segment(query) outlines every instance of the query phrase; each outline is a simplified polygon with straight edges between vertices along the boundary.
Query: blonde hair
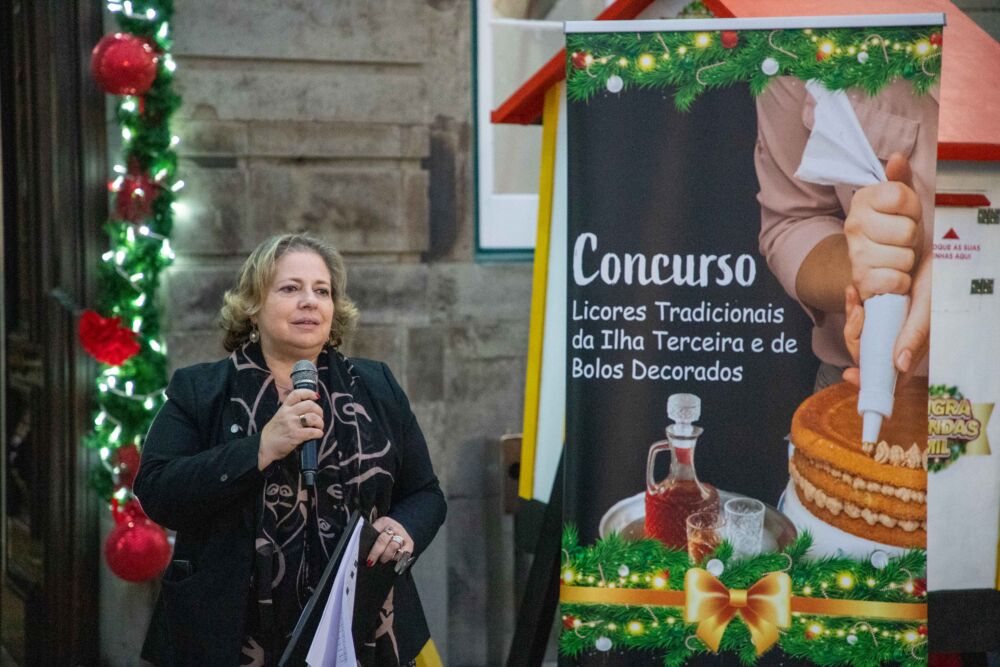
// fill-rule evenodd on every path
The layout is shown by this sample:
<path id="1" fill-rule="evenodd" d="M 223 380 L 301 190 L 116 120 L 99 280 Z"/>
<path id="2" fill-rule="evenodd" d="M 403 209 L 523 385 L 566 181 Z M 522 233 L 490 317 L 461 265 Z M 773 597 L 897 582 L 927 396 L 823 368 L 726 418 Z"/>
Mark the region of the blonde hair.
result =
<path id="1" fill-rule="evenodd" d="M 277 261 L 288 252 L 303 251 L 316 253 L 323 259 L 330 273 L 334 313 L 330 333 L 330 344 L 337 347 L 352 333 L 357 323 L 359 312 L 353 301 L 346 295 L 346 270 L 340 253 L 330 244 L 308 233 L 297 233 L 272 236 L 253 250 L 240 269 L 235 287 L 226 291 L 218 322 L 225 332 L 223 344 L 227 351 L 232 351 L 240 347 L 248 340 L 253 327 L 251 318 L 259 312 L 274 274 Z"/>

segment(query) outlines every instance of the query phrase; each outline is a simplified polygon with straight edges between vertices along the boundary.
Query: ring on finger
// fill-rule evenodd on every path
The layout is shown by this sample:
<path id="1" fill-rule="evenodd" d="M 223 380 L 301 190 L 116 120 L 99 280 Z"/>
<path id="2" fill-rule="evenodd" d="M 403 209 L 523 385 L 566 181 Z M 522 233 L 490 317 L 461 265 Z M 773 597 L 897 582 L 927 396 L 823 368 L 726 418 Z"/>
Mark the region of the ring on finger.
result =
<path id="1" fill-rule="evenodd" d="M 304 414 L 299 416 L 299 420 L 300 424 L 303 428 L 308 426 L 308 422 L 307 415 Z"/>
<path id="2" fill-rule="evenodd" d="M 397 546 L 401 548 L 404 543 L 404 539 L 402 536 L 398 535 L 393 535 L 389 540 L 397 544 Z"/>
<path id="3" fill-rule="evenodd" d="M 394 532 L 392 528 L 387 526 L 387 527 L 382 530 L 382 532 L 388 535 L 393 536 Z"/>

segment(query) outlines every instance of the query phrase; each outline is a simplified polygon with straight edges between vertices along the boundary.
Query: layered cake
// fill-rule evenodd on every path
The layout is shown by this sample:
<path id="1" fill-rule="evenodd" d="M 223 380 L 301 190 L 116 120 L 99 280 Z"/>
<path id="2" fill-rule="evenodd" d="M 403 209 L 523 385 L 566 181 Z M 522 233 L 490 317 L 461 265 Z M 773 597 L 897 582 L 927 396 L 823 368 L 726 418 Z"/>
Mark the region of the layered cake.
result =
<path id="1" fill-rule="evenodd" d="M 892 418 L 883 422 L 879 443 L 861 443 L 861 418 L 857 411 L 857 387 L 847 383 L 833 385 L 809 397 L 794 414 L 791 435 L 795 450 L 789 465 L 791 478 L 800 502 L 817 518 L 850 534 L 880 543 L 906 548 L 926 548 L 927 436 L 927 385 L 915 380 L 897 388 Z"/>

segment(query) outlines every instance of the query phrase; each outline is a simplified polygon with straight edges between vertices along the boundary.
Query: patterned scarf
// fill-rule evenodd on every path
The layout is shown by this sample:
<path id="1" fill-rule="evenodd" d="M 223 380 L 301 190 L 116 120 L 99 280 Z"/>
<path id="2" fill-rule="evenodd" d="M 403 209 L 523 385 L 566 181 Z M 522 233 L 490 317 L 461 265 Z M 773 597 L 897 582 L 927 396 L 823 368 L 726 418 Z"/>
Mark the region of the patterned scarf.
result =
<path id="1" fill-rule="evenodd" d="M 335 349 L 325 348 L 318 359 L 320 405 L 323 411 L 325 432 L 318 444 L 318 466 L 315 491 L 311 494 L 301 480 L 299 455 L 294 453 L 266 468 L 263 491 L 256 504 L 255 566 L 242 665 L 271 665 L 276 664 L 304 607 L 315 588 L 353 510 L 358 508 L 370 521 L 389 512 L 397 452 L 387 435 L 390 430 L 380 423 L 369 394 L 347 358 Z M 260 432 L 280 408 L 278 390 L 258 344 L 246 344 L 230 356 L 236 369 L 229 392 L 227 423 L 244 428 L 247 436 Z M 393 646 L 391 626 L 385 638 Z"/>

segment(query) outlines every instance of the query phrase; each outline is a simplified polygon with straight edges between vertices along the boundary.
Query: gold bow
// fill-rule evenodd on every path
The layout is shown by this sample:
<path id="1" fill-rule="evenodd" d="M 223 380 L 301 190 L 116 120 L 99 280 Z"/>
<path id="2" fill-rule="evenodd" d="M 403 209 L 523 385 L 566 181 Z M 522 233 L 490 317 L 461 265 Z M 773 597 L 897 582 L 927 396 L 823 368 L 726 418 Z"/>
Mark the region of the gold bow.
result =
<path id="1" fill-rule="evenodd" d="M 779 628 L 788 628 L 791 624 L 791 578 L 785 572 L 773 572 L 765 576 L 747 590 L 729 589 L 705 569 L 693 568 L 687 571 L 684 584 L 685 596 L 685 622 L 698 624 L 696 634 L 713 652 L 717 652 L 726 627 L 735 615 L 741 616 L 749 629 L 759 657 L 779 640 Z"/>

